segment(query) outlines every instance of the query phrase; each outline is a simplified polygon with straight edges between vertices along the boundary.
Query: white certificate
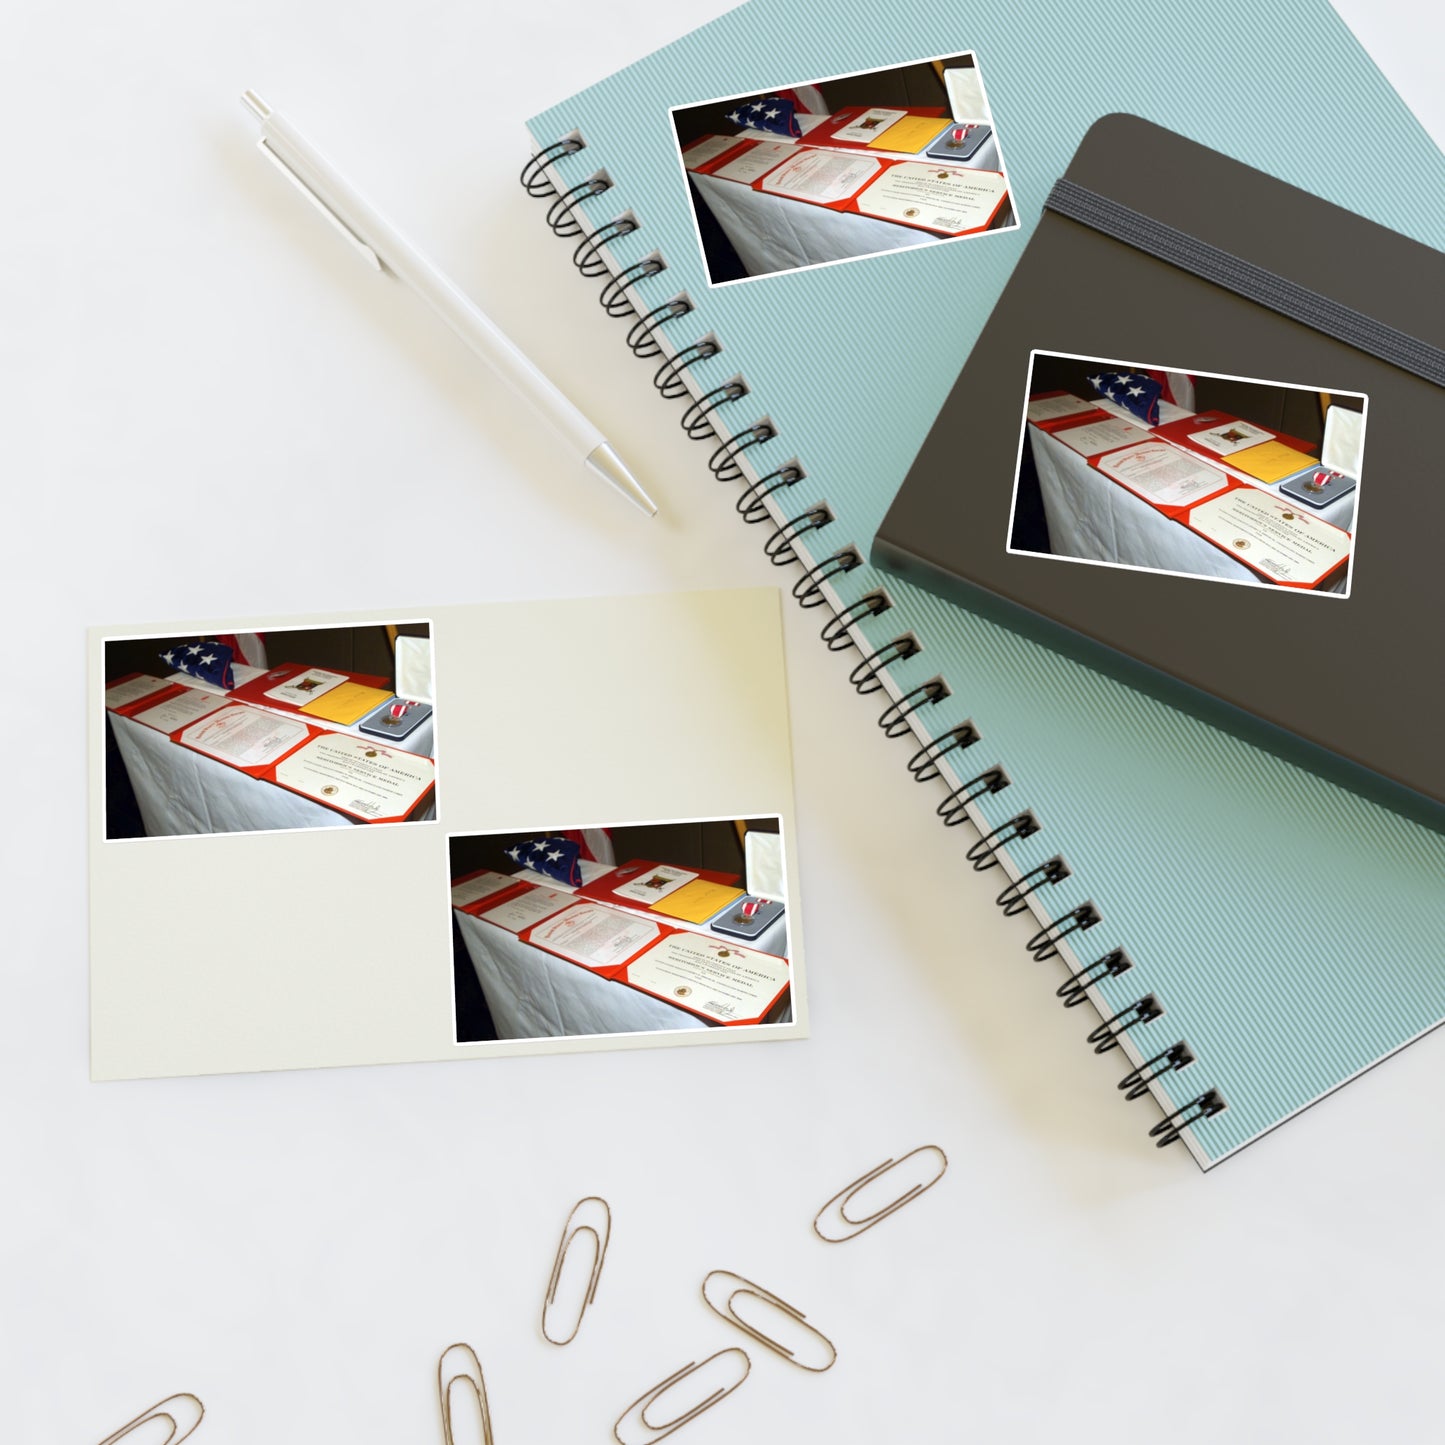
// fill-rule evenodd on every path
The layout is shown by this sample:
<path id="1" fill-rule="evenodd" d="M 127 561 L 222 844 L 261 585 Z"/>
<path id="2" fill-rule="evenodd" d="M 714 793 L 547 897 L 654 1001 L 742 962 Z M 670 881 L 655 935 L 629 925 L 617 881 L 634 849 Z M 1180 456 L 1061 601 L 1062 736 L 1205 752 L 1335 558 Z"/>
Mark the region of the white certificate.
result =
<path id="1" fill-rule="evenodd" d="M 266 690 L 264 696 L 300 707 L 349 680 L 345 675 L 319 669 L 307 669 L 274 688 Z"/>
<path id="2" fill-rule="evenodd" d="M 553 888 L 537 887 L 482 912 L 481 917 L 513 933 L 519 933 L 575 904 L 576 900 L 573 894 Z"/>
<path id="3" fill-rule="evenodd" d="M 1243 421 L 1237 420 L 1188 434 L 1190 442 L 1221 456 L 1227 456 L 1237 451 L 1257 445 L 1262 442 L 1275 439 L 1276 434 Z"/>
<path id="4" fill-rule="evenodd" d="M 794 149 L 791 160 L 771 172 L 761 184 L 764 191 L 819 203 L 830 203 L 850 198 L 883 167 L 883 162 L 873 157 L 818 149 Z"/>
<path id="5" fill-rule="evenodd" d="M 683 152 L 685 168 L 691 171 L 740 144 L 738 137 L 710 136 L 701 140 Z"/>
<path id="6" fill-rule="evenodd" d="M 1085 457 L 1093 457 L 1105 452 L 1136 443 L 1140 440 L 1140 427 L 1111 416 L 1109 419 L 1067 428 L 1052 433 L 1053 438 Z"/>
<path id="7" fill-rule="evenodd" d="M 659 924 L 595 904 L 575 904 L 563 912 L 537 925 L 532 931 L 529 941 L 563 957 L 593 969 L 609 968 L 620 964 L 663 935 L 663 928 Z"/>
<path id="8" fill-rule="evenodd" d="M 506 888 L 514 886 L 517 880 L 506 875 L 487 870 L 476 875 L 451 883 L 451 906 L 458 908 L 490 896 Z"/>
<path id="9" fill-rule="evenodd" d="M 1200 500 L 1228 486 L 1231 479 L 1225 472 L 1164 442 L 1150 441 L 1112 453 L 1098 462 L 1099 470 L 1146 500 L 1160 506 L 1181 506 Z"/>
<path id="10" fill-rule="evenodd" d="M 170 685 L 164 680 L 146 675 L 139 675 L 123 682 L 114 684 L 105 689 L 105 706 L 109 709 L 114 709 L 148 696 Z"/>
<path id="11" fill-rule="evenodd" d="M 684 886 L 698 877 L 698 873 L 667 865 L 656 865 L 643 870 L 629 882 L 612 888 L 614 896 L 649 905 Z"/>
<path id="12" fill-rule="evenodd" d="M 1349 558 L 1352 542 L 1350 534 L 1271 493 L 1251 487 L 1241 487 L 1196 506 L 1188 517 L 1189 526 L 1253 569 L 1274 581 L 1309 588 L 1315 587 Z"/>
<path id="13" fill-rule="evenodd" d="M 765 1015 L 791 977 L 787 960 L 702 935 L 683 933 L 666 937 L 627 967 L 626 981 L 657 996 L 676 1003 L 703 1016 L 721 1022 L 752 1021 Z"/>
<path id="14" fill-rule="evenodd" d="M 181 735 L 180 741 L 210 756 L 242 768 L 268 765 L 307 737 L 309 729 L 304 723 L 240 704 L 227 706 L 187 728 Z"/>
<path id="15" fill-rule="evenodd" d="M 958 234 L 986 228 L 1007 193 L 1007 183 L 1001 172 L 941 167 L 931 163 L 908 161 L 894 164 L 858 197 L 858 209 L 865 215 L 950 234 Z"/>
<path id="16" fill-rule="evenodd" d="M 1095 404 L 1067 394 L 1062 394 L 1029 401 L 1027 405 L 1027 419 L 1031 422 L 1039 422 L 1090 411 L 1096 409 Z"/>
<path id="17" fill-rule="evenodd" d="M 904 110 L 883 108 L 871 108 L 842 128 L 832 133 L 831 138 L 847 142 L 870 143 L 908 113 Z"/>
<path id="18" fill-rule="evenodd" d="M 226 706 L 226 699 L 195 689 L 188 690 L 131 716 L 134 720 L 162 732 L 170 733 Z"/>
<path id="19" fill-rule="evenodd" d="M 431 759 L 348 734 L 323 733 L 279 764 L 275 775 L 279 784 L 366 820 L 405 818 L 435 781 L 435 764 Z"/>
<path id="20" fill-rule="evenodd" d="M 787 159 L 798 154 L 796 144 L 781 142 L 758 142 L 724 166 L 711 173 L 716 176 L 748 184 L 771 171 Z"/>

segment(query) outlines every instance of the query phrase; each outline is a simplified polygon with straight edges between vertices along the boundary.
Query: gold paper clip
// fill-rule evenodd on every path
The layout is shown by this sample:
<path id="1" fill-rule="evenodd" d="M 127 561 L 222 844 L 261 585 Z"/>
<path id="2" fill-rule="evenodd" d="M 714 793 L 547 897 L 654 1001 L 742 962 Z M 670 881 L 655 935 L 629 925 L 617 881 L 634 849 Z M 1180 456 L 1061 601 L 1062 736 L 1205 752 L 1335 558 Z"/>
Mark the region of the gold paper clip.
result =
<path id="1" fill-rule="evenodd" d="M 643 1395 L 627 1409 L 614 1425 L 614 1437 L 620 1445 L 652 1445 L 704 1412 L 738 1388 L 750 1374 L 751 1360 L 741 1348 L 731 1347 L 717 1352 L 701 1362 L 692 1362 Z M 727 1359 L 726 1372 L 737 1374 L 731 1383 L 721 1385 L 695 1404 L 660 1425 L 648 1418 L 648 1411 L 683 1380 L 705 1370 L 716 1361 Z M 651 1433 L 624 1435 L 622 1427 L 636 1425 Z"/>
<path id="2" fill-rule="evenodd" d="M 567 1345 L 576 1337 L 586 1310 L 594 1301 L 610 1236 L 611 1220 L 610 1208 L 605 1200 L 595 1196 L 588 1196 L 578 1201 L 569 1215 L 561 1239 L 551 1275 L 542 1311 L 542 1333 L 549 1342 L 559 1346 Z M 549 1313 L 554 1305 L 565 1261 L 574 1238 L 584 1232 L 592 1237 L 593 1257 L 589 1284 L 569 1334 L 564 1338 L 557 1338 L 549 1330 Z M 580 1212 L 582 1219 L 574 1224 Z"/>
<path id="3" fill-rule="evenodd" d="M 902 1207 L 938 1182 L 948 1167 L 948 1160 L 943 1150 L 937 1146 L 926 1144 L 895 1160 L 890 1159 L 853 1182 L 824 1205 L 813 1221 L 814 1232 L 826 1242 L 835 1243 L 852 1239 Z M 890 1202 L 861 1218 L 850 1217 L 846 1211 L 847 1204 L 861 1191 L 884 1175 L 920 1155 L 934 1156 L 928 1163 L 936 1163 L 936 1171 L 924 1182 L 916 1182 Z M 826 1233 L 819 1224 L 831 1210 L 830 1225 L 836 1221 L 847 1230 L 843 1233 Z"/>
<path id="4" fill-rule="evenodd" d="M 485 1385 L 480 1364 L 473 1349 L 466 1343 L 454 1343 L 440 1355 L 438 1366 L 438 1385 L 444 1435 L 444 1445 L 455 1445 L 453 1425 L 452 1386 L 457 1385 L 468 1387 L 473 1405 L 464 1408 L 466 1415 L 480 1422 L 480 1438 L 484 1445 L 493 1445 L 493 1435 Z M 474 1429 L 464 1429 L 462 1438 L 467 1441 L 475 1438 Z"/>
<path id="5" fill-rule="evenodd" d="M 765 1289 L 733 1272 L 716 1270 L 709 1273 L 702 1283 L 702 1298 L 715 1312 L 757 1341 L 807 1371 L 824 1372 L 836 1362 L 836 1350 L 832 1343 L 814 1327 L 803 1323 L 806 1317 L 802 1312 Z M 802 1334 L 822 1349 L 815 1349 L 816 1356 L 824 1363 L 808 1364 L 794 1350 L 750 1323 L 737 1312 L 733 1303 L 739 1296 L 756 1300 L 776 1310 L 801 1328 Z M 720 1282 L 709 1293 L 714 1281 Z"/>
<path id="6" fill-rule="evenodd" d="M 180 1393 L 162 1400 L 104 1439 L 100 1445 L 115 1445 L 149 1422 L 160 1420 L 168 1422 L 172 1432 L 163 1440 L 148 1440 L 146 1445 L 178 1445 L 196 1429 L 204 1415 L 204 1406 L 198 1397 L 188 1393 Z"/>

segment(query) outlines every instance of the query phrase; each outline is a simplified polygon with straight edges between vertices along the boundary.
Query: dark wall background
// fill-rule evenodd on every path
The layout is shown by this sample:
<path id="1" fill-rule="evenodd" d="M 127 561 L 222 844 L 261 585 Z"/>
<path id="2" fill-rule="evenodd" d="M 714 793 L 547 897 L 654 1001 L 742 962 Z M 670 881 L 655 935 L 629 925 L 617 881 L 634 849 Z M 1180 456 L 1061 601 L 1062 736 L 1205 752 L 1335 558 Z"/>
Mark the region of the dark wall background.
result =
<path id="1" fill-rule="evenodd" d="M 694 870 L 703 869 L 737 874 L 741 885 L 744 868 L 744 851 L 732 820 L 717 821 L 643 824 L 613 828 L 612 832 L 614 851 L 619 864 L 641 858 Z M 516 872 L 516 865 L 504 851 L 517 842 L 528 842 L 550 830 L 539 828 L 527 832 L 473 836 L 453 836 L 449 841 L 452 878 L 486 868 L 505 873 Z M 779 832 L 777 818 L 745 819 L 748 831 Z"/>
<path id="2" fill-rule="evenodd" d="M 1318 448 L 1323 440 L 1323 420 L 1319 393 L 1259 383 L 1200 377 L 1195 382 L 1195 407 L 1196 411 L 1218 410 L 1272 429 L 1283 431 Z M 1029 392 L 1063 390 L 1089 400 L 1096 395 L 1088 380 L 1102 366 L 1127 370 L 1129 363 L 1104 360 L 1082 361 L 1041 355 L 1035 361 Z M 1335 404 L 1358 410 L 1358 402 L 1351 398 L 1334 400 Z"/>
<path id="3" fill-rule="evenodd" d="M 852 106 L 942 107 L 944 116 L 948 114 L 948 95 L 932 61 L 816 83 L 826 100 L 830 113 Z M 754 92 L 672 112 L 680 147 L 685 147 L 706 134 L 733 134 L 738 128 L 725 117 L 739 100 L 751 99 L 765 92 Z M 944 69 L 973 68 L 973 56 L 949 58 L 942 62 Z"/>
<path id="4" fill-rule="evenodd" d="M 394 676 L 393 656 L 385 625 L 358 627 L 340 627 L 264 632 L 269 667 L 286 663 L 387 677 Z M 108 641 L 105 646 L 105 676 L 107 681 L 134 672 L 165 676 L 170 670 L 159 658 L 169 647 L 203 640 L 193 636 Z M 410 623 L 397 626 L 400 634 L 425 637 L 430 635 L 426 623 Z"/>

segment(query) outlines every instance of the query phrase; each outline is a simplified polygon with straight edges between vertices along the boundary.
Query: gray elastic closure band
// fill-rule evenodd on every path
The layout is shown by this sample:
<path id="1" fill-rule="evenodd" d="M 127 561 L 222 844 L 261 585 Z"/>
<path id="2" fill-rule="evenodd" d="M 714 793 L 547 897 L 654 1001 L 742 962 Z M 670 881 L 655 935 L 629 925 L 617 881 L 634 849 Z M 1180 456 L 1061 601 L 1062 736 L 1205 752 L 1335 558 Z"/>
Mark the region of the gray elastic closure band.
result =
<path id="1" fill-rule="evenodd" d="M 1056 180 L 1044 207 L 1087 226 L 1436 385 L 1445 387 L 1445 351 L 1303 286 L 1066 179 Z"/>

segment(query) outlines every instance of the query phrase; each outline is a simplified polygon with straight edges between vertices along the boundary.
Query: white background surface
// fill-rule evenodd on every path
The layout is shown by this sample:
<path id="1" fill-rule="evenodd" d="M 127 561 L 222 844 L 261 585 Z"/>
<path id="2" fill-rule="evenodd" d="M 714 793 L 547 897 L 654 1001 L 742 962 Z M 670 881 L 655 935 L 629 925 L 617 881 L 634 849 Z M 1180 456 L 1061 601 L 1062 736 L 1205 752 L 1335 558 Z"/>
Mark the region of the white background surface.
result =
<path id="1" fill-rule="evenodd" d="M 834 1370 L 810 1376 L 759 1350 L 745 1387 L 680 1437 L 688 1441 L 1119 1440 L 1121 1427 L 1178 1441 L 1432 1439 L 1440 1434 L 1438 1232 L 1445 1168 L 1439 1096 L 1445 1037 L 1424 1042 L 1205 1178 L 1178 1148 L 1157 1154 L 1142 1136 L 1151 1118 L 1112 1089 L 1121 1068 L 1082 1046 L 1089 1020 L 1049 1002 L 1056 975 L 1022 954 L 1023 922 L 1005 923 L 902 769 L 907 744 L 886 742 L 816 638 L 817 613 L 788 613 L 813 1040 L 789 1045 L 551 1057 L 91 1086 L 86 1071 L 83 625 L 209 614 L 369 609 L 776 580 L 649 385 L 516 184 L 522 118 L 711 16 L 709 3 L 510 7 L 310 3 L 86 4 L 10 15 L 0 96 L 7 140 L 0 461 L 9 500 L 1 556 L 7 679 L 54 711 L 49 736 L 7 759 L 3 847 L 9 913 L 3 981 L 0 1389 L 6 1439 L 87 1445 L 173 1390 L 202 1396 L 201 1444 L 346 1440 L 351 1445 L 440 1440 L 433 1371 L 444 1345 L 466 1338 L 484 1360 L 499 1443 L 602 1440 L 626 1403 L 686 1361 L 740 1342 L 698 1299 L 705 1271 L 732 1268 L 795 1302 L 838 1344 Z M 411 298 L 363 270 L 254 152 L 236 94 L 249 85 L 291 111 L 636 458 L 664 513 L 651 524 L 584 481 Z M 934 1140 L 953 1166 L 933 1192 L 854 1244 L 822 1246 L 807 1225 L 824 1198 L 883 1157 Z M 614 1238 L 591 1317 L 565 1352 L 539 1340 L 540 1299 L 567 1210 L 589 1191 L 613 1202 Z M 1445 133 L 1437 60 L 1445 22 L 1417 0 L 1348 0 L 1361 34 L 1440 138 Z"/>

